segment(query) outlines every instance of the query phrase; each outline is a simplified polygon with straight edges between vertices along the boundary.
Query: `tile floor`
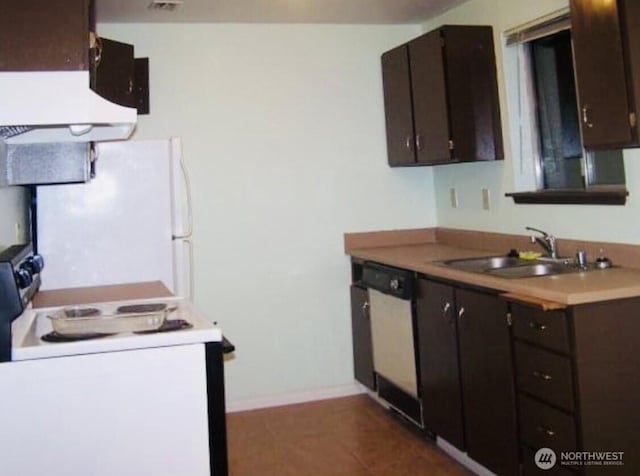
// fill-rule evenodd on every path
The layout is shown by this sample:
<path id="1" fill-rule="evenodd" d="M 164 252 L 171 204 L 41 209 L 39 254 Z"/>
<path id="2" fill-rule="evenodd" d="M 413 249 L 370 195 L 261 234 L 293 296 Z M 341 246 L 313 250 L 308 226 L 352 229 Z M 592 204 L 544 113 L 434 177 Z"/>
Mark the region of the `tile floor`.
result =
<path id="1" fill-rule="evenodd" d="M 227 414 L 230 476 L 450 476 L 473 475 L 426 439 L 401 422 L 392 417 L 386 410 L 365 395 L 356 396 L 243 412 Z"/>

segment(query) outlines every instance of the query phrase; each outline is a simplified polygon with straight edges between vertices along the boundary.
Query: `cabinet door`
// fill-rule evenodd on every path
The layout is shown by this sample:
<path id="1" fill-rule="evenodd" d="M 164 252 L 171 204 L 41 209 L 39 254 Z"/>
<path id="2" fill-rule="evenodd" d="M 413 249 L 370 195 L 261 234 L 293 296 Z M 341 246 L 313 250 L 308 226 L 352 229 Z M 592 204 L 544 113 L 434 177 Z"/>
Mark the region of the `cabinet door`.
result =
<path id="1" fill-rule="evenodd" d="M 640 400 L 640 359 L 637 352 L 640 321 L 638 315 L 640 297 L 578 305 L 572 308 L 572 320 L 574 333 L 576 380 L 582 439 L 582 451 L 597 451 L 601 448 L 613 448 L 624 453 L 624 466 L 612 468 L 595 466 L 585 468 L 585 475 L 616 475 L 635 476 L 640 475 L 640 412 L 637 405 Z"/>
<path id="2" fill-rule="evenodd" d="M 461 395 L 454 297 L 453 287 L 420 278 L 418 282 L 417 321 L 418 335 L 418 345 L 420 360 L 420 380 L 423 409 L 423 419 L 426 429 L 432 431 L 460 449 L 464 449 L 464 439 Z"/>
<path id="3" fill-rule="evenodd" d="M 494 160 L 503 158 L 502 136 L 498 96 L 494 46 L 492 28 L 481 26 L 445 26 L 443 30 L 447 85 L 447 96 L 449 107 L 450 132 L 453 149 L 453 157 L 458 161 Z"/>
<path id="4" fill-rule="evenodd" d="M 386 128 L 388 157 L 389 165 L 394 166 L 411 165 L 415 164 L 414 135 L 408 51 L 406 44 L 382 54 L 382 69 Z"/>
<path id="5" fill-rule="evenodd" d="M 373 356 L 369 312 L 368 291 L 352 284 L 351 289 L 351 312 L 354 366 L 355 379 L 370 389 L 375 390 L 375 383 L 373 361 Z"/>
<path id="6" fill-rule="evenodd" d="M 629 108 L 618 7 L 616 1 L 582 0 L 571 0 L 571 11 L 572 31 L 579 104 L 581 110 L 583 143 L 586 148 L 599 148 L 627 143 L 632 139 L 629 118 Z"/>
<path id="7" fill-rule="evenodd" d="M 90 0 L 31 0 L 9 1 L 0 1 L 0 71 L 69 71 L 89 69 L 89 44 Z"/>
<path id="8" fill-rule="evenodd" d="M 518 455 L 515 398 L 509 328 L 506 319 L 506 304 L 496 296 L 465 289 L 456 289 L 458 331 L 464 408 L 466 440 L 467 451 L 471 457 L 497 474 L 504 475 L 518 474 Z"/>
<path id="9" fill-rule="evenodd" d="M 110 101 L 123 106 L 135 107 L 135 70 L 134 49 L 132 45 L 111 40 L 101 37 L 99 50 L 95 65 L 95 72 L 92 78 L 92 88 L 101 96 Z"/>
<path id="10" fill-rule="evenodd" d="M 409 46 L 415 129 L 415 140 L 417 152 L 417 162 L 423 164 L 430 164 L 445 163 L 451 161 L 449 142 L 450 138 L 446 88 L 442 48 L 442 40 L 440 30 L 435 30 L 412 41 Z"/>

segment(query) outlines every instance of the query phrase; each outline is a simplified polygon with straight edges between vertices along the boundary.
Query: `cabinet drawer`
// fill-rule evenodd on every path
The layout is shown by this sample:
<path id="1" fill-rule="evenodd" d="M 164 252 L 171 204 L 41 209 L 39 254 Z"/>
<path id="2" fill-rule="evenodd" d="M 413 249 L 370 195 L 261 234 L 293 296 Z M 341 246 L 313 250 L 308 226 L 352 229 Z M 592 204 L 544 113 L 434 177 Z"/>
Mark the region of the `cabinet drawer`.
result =
<path id="1" fill-rule="evenodd" d="M 560 352 L 569 353 L 570 348 L 569 343 L 567 319 L 566 314 L 562 311 L 547 311 L 517 304 L 512 304 L 513 331 L 514 337 Z"/>
<path id="2" fill-rule="evenodd" d="M 540 469 L 535 463 L 534 458 L 537 450 L 533 450 L 527 447 L 522 447 L 522 468 L 523 466 L 522 476 L 576 476 L 576 473 L 560 465 L 560 455 L 556 454 L 556 464 L 551 468 L 547 470 Z"/>
<path id="3" fill-rule="evenodd" d="M 571 363 L 570 359 L 520 342 L 515 342 L 516 383 L 519 390 L 529 393 L 564 409 L 574 411 L 574 399 Z"/>
<path id="4" fill-rule="evenodd" d="M 577 451 L 577 441 L 575 423 L 574 419 L 571 415 L 558 410 L 520 393 L 519 398 L 519 416 L 521 441 L 530 447 L 538 449 L 544 447 L 553 449 L 558 454 L 563 451 Z"/>

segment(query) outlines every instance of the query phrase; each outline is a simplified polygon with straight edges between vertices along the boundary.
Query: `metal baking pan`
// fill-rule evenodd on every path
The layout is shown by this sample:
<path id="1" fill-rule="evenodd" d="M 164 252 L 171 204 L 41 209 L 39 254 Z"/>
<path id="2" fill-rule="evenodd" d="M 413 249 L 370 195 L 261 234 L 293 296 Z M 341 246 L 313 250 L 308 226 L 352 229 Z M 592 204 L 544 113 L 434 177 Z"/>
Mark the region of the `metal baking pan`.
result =
<path id="1" fill-rule="evenodd" d="M 110 334 L 116 333 L 150 331 L 160 328 L 164 323 L 170 310 L 165 304 L 154 304 L 152 305 L 135 305 L 123 306 L 119 308 L 106 310 L 98 306 L 78 306 L 66 307 L 50 313 L 46 315 L 50 320 L 54 331 L 63 334 L 101 333 Z"/>

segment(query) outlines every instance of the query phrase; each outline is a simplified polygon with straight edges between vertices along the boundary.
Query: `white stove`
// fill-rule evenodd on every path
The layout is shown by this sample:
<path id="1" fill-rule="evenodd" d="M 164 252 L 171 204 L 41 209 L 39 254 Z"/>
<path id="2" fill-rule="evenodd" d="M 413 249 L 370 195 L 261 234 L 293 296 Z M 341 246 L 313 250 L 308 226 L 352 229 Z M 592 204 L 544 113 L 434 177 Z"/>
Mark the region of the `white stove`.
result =
<path id="1" fill-rule="evenodd" d="M 15 476 L 37 476 L 50 473 L 53 466 L 57 474 L 104 476 L 153 475 L 227 476 L 226 429 L 223 352 L 233 350 L 217 327 L 188 301 L 177 297 L 166 297 L 169 292 L 161 283 L 138 283 L 38 292 L 44 261 L 28 244 L 11 247 L 0 252 L 0 386 L 8 391 L 2 393 L 0 409 L 0 458 L 3 473 Z M 176 441 L 188 443 L 176 451 Z M 60 318 L 55 327 L 50 316 Z"/>
<path id="2" fill-rule="evenodd" d="M 183 321 L 188 324 L 188 328 L 178 328 L 174 330 L 166 331 L 161 328 L 156 332 L 123 332 L 93 338 L 63 339 L 54 342 L 42 340 L 53 333 L 52 321 L 48 316 L 61 310 L 71 308 L 76 306 L 60 306 L 34 309 L 31 305 L 12 323 L 12 360 L 16 361 L 97 353 L 213 342 L 221 342 L 223 338 L 220 329 L 204 316 L 188 301 L 178 297 L 170 298 L 139 299 L 132 301 L 122 301 L 94 303 L 82 303 L 82 308 L 88 309 L 93 308 L 101 310 L 126 306 L 146 304 L 164 304 L 168 308 L 167 323 L 174 321 Z"/>

